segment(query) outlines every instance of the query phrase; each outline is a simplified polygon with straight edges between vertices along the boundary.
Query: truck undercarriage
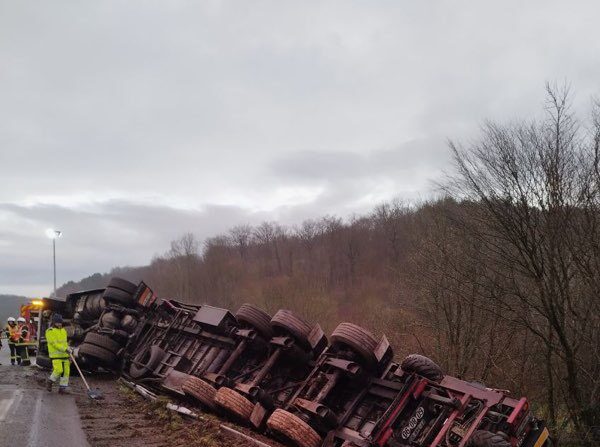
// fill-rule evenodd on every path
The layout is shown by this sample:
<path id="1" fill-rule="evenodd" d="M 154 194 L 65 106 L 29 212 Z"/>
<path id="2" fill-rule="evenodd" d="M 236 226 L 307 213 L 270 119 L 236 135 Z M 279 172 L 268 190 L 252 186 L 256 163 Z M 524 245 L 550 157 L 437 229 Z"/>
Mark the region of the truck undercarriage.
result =
<path id="1" fill-rule="evenodd" d="M 279 310 L 273 317 L 253 305 L 244 304 L 235 312 L 207 305 L 191 305 L 168 299 L 159 300 L 145 283 L 136 284 L 114 277 L 107 288 L 71 294 L 64 300 L 46 300 L 41 325 L 42 335 L 53 312 L 62 312 L 76 354 L 88 370 L 102 368 L 115 371 L 138 383 L 175 395 L 297 447 L 341 446 L 438 447 L 550 447 L 552 443 L 544 423 L 533 416 L 526 398 L 512 398 L 508 392 L 461 380 L 444 374 L 434 362 L 418 354 L 409 355 L 400 363 L 394 362 L 394 354 L 385 335 L 378 339 L 362 327 L 342 322 L 327 338 L 320 327 L 287 310 Z M 49 366 L 44 340 L 40 336 L 39 365 Z"/>

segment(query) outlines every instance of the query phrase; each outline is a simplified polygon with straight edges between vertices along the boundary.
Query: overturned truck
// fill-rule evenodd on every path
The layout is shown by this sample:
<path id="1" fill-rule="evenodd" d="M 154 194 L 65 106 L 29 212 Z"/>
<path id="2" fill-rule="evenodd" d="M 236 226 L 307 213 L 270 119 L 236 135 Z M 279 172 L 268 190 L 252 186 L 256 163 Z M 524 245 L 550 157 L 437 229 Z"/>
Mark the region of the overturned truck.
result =
<path id="1" fill-rule="evenodd" d="M 552 447 L 545 423 L 533 416 L 526 398 L 513 398 L 507 392 L 448 376 L 429 358 L 416 354 L 409 355 L 400 362 L 394 361 L 394 353 L 386 337 L 377 338 L 360 326 L 343 321 L 327 338 L 320 326 L 288 310 L 280 310 L 272 316 L 256 306 L 244 304 L 235 312 L 207 305 L 192 305 L 169 299 L 159 300 L 145 283 L 136 284 L 114 277 L 106 288 L 69 295 L 65 302 L 49 307 L 45 312 L 61 311 L 67 314 L 67 324 L 78 358 L 90 369 L 100 368 L 111 369 L 140 384 L 174 396 L 296 447 L 342 446 L 437 447 Z"/>

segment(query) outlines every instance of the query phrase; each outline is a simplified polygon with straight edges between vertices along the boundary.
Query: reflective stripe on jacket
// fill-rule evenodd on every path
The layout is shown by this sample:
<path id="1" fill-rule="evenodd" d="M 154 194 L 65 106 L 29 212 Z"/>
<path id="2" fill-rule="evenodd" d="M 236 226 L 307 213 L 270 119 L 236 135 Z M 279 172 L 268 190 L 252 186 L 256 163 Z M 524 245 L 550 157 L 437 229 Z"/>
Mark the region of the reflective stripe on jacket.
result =
<path id="1" fill-rule="evenodd" d="M 18 342 L 21 335 L 20 328 L 15 324 L 14 326 L 8 325 L 6 326 L 5 330 L 9 343 L 14 343 Z"/>
<path id="2" fill-rule="evenodd" d="M 20 332 L 20 337 L 22 342 L 28 342 L 29 340 L 29 329 L 27 324 L 25 323 L 24 323 L 19 326 Z"/>
<path id="3" fill-rule="evenodd" d="M 69 356 L 67 352 L 68 345 L 67 340 L 67 333 L 65 328 L 58 328 L 52 327 L 47 329 L 45 333 L 48 349 L 48 354 L 51 359 L 68 358 Z"/>

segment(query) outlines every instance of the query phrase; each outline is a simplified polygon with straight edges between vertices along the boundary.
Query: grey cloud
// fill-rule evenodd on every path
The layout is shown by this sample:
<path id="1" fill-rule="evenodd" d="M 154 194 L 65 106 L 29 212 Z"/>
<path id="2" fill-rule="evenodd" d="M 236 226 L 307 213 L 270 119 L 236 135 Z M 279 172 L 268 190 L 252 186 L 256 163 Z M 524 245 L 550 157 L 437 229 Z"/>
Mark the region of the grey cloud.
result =
<path id="1" fill-rule="evenodd" d="M 241 223 L 256 223 L 266 216 L 234 207 L 211 206 L 201 210 L 184 210 L 158 205 L 147 205 L 124 201 L 109 201 L 87 205 L 86 209 L 44 205 L 26 207 L 12 204 L 0 204 L 0 218 L 10 215 L 10 221 L 4 224 L 0 239 L 0 292 L 11 292 L 6 287 L 29 286 L 38 293 L 50 292 L 52 279 L 51 242 L 46 236 L 44 230 L 51 227 L 63 230 L 63 237 L 57 240 L 59 282 L 88 275 L 97 271 L 104 272 L 117 265 L 141 265 L 146 263 L 155 255 L 167 251 L 170 241 L 185 232 L 193 232 L 201 241 L 225 230 L 230 226 Z"/>
<path id="2" fill-rule="evenodd" d="M 544 80 L 570 80 L 577 95 L 574 110 L 583 111 L 591 94 L 599 95 L 600 35 L 595 18 L 600 15 L 600 3 L 576 4 L 556 1 L 458 2 L 323 1 L 283 2 L 273 0 L 192 2 L 183 0 L 160 2 L 107 0 L 90 2 L 0 0 L 0 204 L 0 252 L 3 271 L 0 289 L 38 290 L 47 267 L 48 240 L 42 239 L 45 226 L 61 226 L 66 232 L 60 243 L 63 274 L 72 278 L 116 265 L 144 263 L 167 248 L 169 240 L 186 230 L 205 237 L 240 222 L 277 218 L 290 224 L 326 213 L 344 215 L 365 211 L 373 204 L 398 195 L 409 199 L 431 193 L 431 181 L 447 164 L 446 138 L 471 138 L 484 118 L 504 120 L 535 114 L 541 107 Z"/>
<path id="3" fill-rule="evenodd" d="M 303 181 L 328 181 L 334 186 L 337 181 L 344 179 L 356 181 L 363 178 L 379 179 L 388 178 L 395 178 L 399 176 L 409 176 L 409 181 L 414 176 L 418 176 L 423 169 L 428 170 L 433 177 L 436 171 L 447 165 L 449 160 L 449 154 L 446 148 L 446 143 L 442 140 L 432 138 L 427 140 L 416 140 L 408 142 L 395 148 L 360 152 L 316 150 L 301 151 L 288 154 L 273 161 L 270 167 L 270 175 Z"/>

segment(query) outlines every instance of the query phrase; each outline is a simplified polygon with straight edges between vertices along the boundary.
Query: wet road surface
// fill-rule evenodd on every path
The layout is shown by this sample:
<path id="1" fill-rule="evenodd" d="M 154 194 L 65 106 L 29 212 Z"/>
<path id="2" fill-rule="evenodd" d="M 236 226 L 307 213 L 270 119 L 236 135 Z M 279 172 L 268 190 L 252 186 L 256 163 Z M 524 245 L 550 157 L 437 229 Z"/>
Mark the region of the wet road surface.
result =
<path id="1" fill-rule="evenodd" d="M 37 366 L 25 367 L 11 366 L 6 342 L 0 352 L 0 439 L 2 445 L 15 445 L 31 447 L 89 447 L 82 429 L 78 410 L 73 396 L 58 395 L 56 392 L 50 393 L 43 388 L 43 381 L 35 379 Z"/>

